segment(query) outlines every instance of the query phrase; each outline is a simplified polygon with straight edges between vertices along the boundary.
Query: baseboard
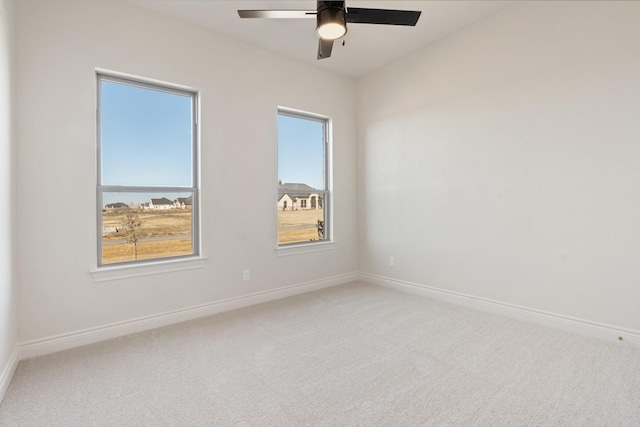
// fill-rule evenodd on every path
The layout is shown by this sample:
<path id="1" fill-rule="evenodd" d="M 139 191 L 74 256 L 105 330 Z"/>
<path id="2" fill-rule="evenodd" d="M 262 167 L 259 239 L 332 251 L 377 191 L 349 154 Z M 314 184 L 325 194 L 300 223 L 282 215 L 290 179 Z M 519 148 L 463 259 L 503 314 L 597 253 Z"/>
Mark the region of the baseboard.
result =
<path id="1" fill-rule="evenodd" d="M 419 284 L 366 273 L 360 273 L 360 280 L 370 283 L 439 300 L 522 321 L 530 323 L 554 328 L 581 335 L 605 340 L 611 342 L 615 342 L 621 345 L 629 345 L 640 348 L 640 331 L 615 326 L 543 311 L 465 294 L 445 290 Z"/>
<path id="2" fill-rule="evenodd" d="M 10 384 L 18 364 L 19 360 L 19 348 L 16 346 L 5 365 L 0 373 L 0 403 L 1 403 Z"/>
<path id="3" fill-rule="evenodd" d="M 19 343 L 3 370 L 0 379 L 0 396 L 4 395 L 19 361 L 25 359 L 52 353 L 177 323 L 292 296 L 347 283 L 358 280 L 460 305 L 530 323 L 546 326 L 600 339 L 640 348 L 640 331 L 580 319 L 455 292 L 448 291 L 428 286 L 366 273 L 351 273 L 341 275 L 213 302 L 87 329 Z"/>
<path id="4" fill-rule="evenodd" d="M 345 284 L 359 279 L 359 273 L 350 273 L 284 287 L 233 298 L 217 301 L 190 307 L 101 326 L 20 343 L 19 348 L 19 359 L 22 360 L 69 349 L 156 328 L 232 310 L 288 297 L 338 285 Z"/>

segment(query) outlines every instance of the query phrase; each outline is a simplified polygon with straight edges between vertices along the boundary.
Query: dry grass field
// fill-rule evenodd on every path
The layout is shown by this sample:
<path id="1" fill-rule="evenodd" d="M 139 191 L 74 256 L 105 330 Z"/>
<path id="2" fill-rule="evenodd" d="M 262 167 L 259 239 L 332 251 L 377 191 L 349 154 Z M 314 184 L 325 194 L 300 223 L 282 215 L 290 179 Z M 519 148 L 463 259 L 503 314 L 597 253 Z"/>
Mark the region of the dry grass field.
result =
<path id="1" fill-rule="evenodd" d="M 137 247 L 138 253 L 137 259 L 147 259 L 161 257 L 184 255 L 192 254 L 191 239 L 173 239 L 169 240 L 142 242 L 138 243 Z M 134 260 L 134 255 L 133 244 L 124 243 L 106 246 L 103 247 L 103 264 L 128 261 Z"/>
<path id="2" fill-rule="evenodd" d="M 139 218 L 142 224 L 140 231 L 142 236 L 137 245 L 137 259 L 146 259 L 173 256 L 187 255 L 192 253 L 191 239 L 192 217 L 190 210 L 182 210 L 173 209 L 164 211 L 140 211 Z M 318 239 L 317 220 L 323 220 L 323 209 L 316 210 L 278 211 L 278 244 L 305 242 Z M 103 212 L 103 244 L 102 263 L 107 264 L 134 260 L 134 244 L 125 242 L 121 231 L 124 218 L 124 212 L 116 210 Z"/>
<path id="3" fill-rule="evenodd" d="M 170 209 L 172 210 L 140 211 L 139 218 L 142 225 L 140 229 L 141 238 L 137 245 L 137 259 L 145 259 L 172 256 L 187 255 L 192 253 L 191 237 L 192 223 L 191 210 Z M 109 230 L 103 234 L 103 264 L 130 261 L 134 260 L 134 244 L 123 241 L 122 226 L 124 219 L 124 211 L 112 210 L 103 213 L 103 230 Z"/>
<path id="4" fill-rule="evenodd" d="M 324 219 L 324 213 L 323 209 L 315 209 L 317 210 L 278 211 L 278 240 L 279 244 L 304 242 L 314 240 L 318 240 L 317 222 Z"/>
<path id="5" fill-rule="evenodd" d="M 140 211 L 139 217 L 142 224 L 141 231 L 145 237 L 162 237 L 167 236 L 190 235 L 192 226 L 192 219 L 191 210 L 170 209 L 153 211 L 147 210 Z M 115 210 L 103 213 L 103 228 L 121 228 L 124 218 L 124 212 Z M 104 240 L 123 239 L 122 234 L 115 232 L 103 233 Z"/>

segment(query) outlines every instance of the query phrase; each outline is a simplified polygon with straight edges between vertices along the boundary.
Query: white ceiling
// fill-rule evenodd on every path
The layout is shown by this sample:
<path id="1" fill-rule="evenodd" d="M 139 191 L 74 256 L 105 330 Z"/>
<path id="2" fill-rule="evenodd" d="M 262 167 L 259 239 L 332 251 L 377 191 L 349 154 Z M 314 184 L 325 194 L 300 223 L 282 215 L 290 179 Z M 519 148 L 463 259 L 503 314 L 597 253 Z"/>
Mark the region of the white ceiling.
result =
<path id="1" fill-rule="evenodd" d="M 316 60 L 318 44 L 314 19 L 239 19 L 237 9 L 315 10 L 316 0 L 123 0 L 129 3 L 178 19 L 228 37 L 353 78 L 358 78 L 399 59 L 473 23 L 478 21 L 499 10 L 511 5 L 513 1 L 449 0 L 438 1 L 400 0 L 347 0 L 347 6 L 386 9 L 419 10 L 423 13 L 415 27 L 357 24 L 350 24 L 345 39 L 346 45 L 335 42 L 331 58 Z"/>

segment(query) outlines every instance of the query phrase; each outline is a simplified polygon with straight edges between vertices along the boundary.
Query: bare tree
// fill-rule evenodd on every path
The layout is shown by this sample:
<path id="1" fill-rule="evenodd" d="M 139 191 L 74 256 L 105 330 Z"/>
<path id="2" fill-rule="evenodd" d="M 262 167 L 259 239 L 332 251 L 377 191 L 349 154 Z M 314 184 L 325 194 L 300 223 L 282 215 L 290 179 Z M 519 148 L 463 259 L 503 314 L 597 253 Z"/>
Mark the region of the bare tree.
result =
<path id="1" fill-rule="evenodd" d="M 141 238 L 144 237 L 142 230 L 142 222 L 140 219 L 140 213 L 139 209 L 124 209 L 123 211 L 124 217 L 122 221 L 122 226 L 121 231 L 127 243 L 132 243 L 134 246 L 134 260 L 137 260 L 137 245 Z"/>

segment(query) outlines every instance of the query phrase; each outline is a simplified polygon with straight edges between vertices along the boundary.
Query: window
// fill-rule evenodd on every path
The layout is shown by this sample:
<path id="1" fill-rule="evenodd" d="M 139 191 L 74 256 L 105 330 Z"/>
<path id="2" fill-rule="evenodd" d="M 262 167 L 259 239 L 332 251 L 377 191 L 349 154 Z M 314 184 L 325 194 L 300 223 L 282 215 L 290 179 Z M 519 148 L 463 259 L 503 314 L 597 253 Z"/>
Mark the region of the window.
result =
<path id="1" fill-rule="evenodd" d="M 329 157 L 328 153 L 329 141 L 329 121 L 326 117 L 284 109 L 278 109 L 278 198 L 277 202 L 278 220 L 278 246 L 326 241 L 330 240 L 329 208 L 330 194 Z"/>
<path id="2" fill-rule="evenodd" d="M 197 93 L 170 87 L 101 74 L 98 74 L 97 175 L 98 266 L 128 263 L 141 263 L 145 261 L 199 255 L 197 128 Z"/>

